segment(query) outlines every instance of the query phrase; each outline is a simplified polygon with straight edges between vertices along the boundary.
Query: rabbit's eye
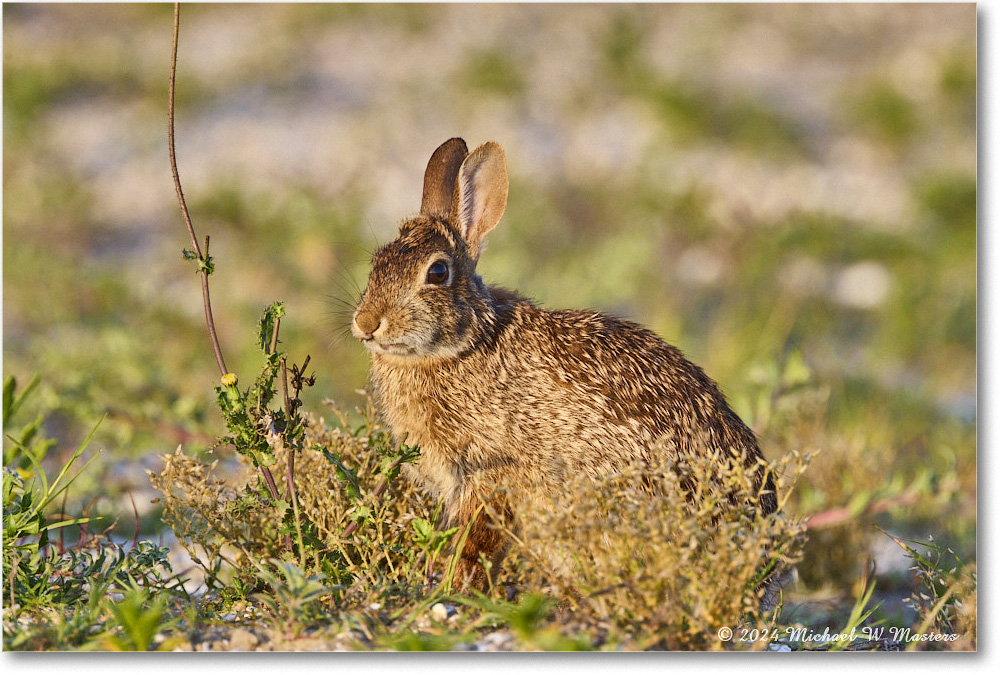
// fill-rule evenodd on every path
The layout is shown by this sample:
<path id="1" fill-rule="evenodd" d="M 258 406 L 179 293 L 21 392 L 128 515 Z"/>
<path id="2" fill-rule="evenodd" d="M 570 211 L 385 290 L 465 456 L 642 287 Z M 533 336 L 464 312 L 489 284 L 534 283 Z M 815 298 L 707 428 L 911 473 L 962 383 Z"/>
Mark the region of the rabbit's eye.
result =
<path id="1" fill-rule="evenodd" d="M 431 265 L 427 272 L 426 282 L 430 284 L 442 284 L 447 282 L 449 277 L 449 269 L 447 263 L 444 261 L 437 261 Z"/>

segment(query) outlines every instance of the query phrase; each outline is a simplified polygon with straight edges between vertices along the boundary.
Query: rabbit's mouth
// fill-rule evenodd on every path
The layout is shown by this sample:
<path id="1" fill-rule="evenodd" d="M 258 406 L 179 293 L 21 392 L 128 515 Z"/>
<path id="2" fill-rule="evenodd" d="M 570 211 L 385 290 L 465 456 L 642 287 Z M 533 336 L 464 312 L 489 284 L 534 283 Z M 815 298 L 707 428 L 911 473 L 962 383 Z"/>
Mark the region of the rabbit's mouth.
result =
<path id="1" fill-rule="evenodd" d="M 415 349 L 410 345 L 400 342 L 384 343 L 373 338 L 364 341 L 365 346 L 374 353 L 401 356 L 411 355 L 415 353 Z"/>

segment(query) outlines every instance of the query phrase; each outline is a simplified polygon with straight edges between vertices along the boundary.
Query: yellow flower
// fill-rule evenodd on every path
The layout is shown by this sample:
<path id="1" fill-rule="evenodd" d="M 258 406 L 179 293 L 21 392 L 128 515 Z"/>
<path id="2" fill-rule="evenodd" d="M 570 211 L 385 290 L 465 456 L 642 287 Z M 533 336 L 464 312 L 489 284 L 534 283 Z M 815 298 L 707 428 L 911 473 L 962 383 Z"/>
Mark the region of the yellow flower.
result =
<path id="1" fill-rule="evenodd" d="M 237 374 L 232 373 L 228 373 L 221 378 L 222 385 L 229 387 L 235 386 L 238 380 Z"/>

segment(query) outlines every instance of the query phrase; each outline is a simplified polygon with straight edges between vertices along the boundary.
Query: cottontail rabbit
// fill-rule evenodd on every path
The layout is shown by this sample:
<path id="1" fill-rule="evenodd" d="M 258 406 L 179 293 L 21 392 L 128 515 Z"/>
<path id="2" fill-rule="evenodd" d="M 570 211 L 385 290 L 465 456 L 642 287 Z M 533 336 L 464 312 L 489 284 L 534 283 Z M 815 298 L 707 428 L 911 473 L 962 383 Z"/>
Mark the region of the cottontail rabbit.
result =
<path id="1" fill-rule="evenodd" d="M 353 316 L 352 332 L 371 351 L 374 392 L 391 432 L 420 447 L 422 454 L 407 471 L 443 502 L 451 523 L 471 526 L 459 561 L 458 584 L 483 589 L 489 580 L 479 558 L 483 555 L 496 575 L 509 544 L 488 514 L 514 517 L 512 500 L 493 495 L 486 510 L 474 483 L 535 482 L 557 490 L 567 471 L 602 476 L 633 463 L 650 459 L 659 439 L 667 435 L 680 447 L 703 438 L 753 467 L 762 459 L 754 434 L 728 406 L 717 385 L 678 350 L 639 325 L 590 310 L 545 310 L 510 290 L 486 285 L 475 272 L 486 234 L 496 226 L 506 207 L 508 184 L 504 152 L 499 144 L 488 141 L 470 154 L 463 139 L 453 138 L 434 151 L 425 173 L 420 214 L 401 223 L 398 238 L 375 251 L 368 285 Z M 771 477 L 761 462 L 757 475 L 758 511 L 769 514 L 777 508 Z"/>

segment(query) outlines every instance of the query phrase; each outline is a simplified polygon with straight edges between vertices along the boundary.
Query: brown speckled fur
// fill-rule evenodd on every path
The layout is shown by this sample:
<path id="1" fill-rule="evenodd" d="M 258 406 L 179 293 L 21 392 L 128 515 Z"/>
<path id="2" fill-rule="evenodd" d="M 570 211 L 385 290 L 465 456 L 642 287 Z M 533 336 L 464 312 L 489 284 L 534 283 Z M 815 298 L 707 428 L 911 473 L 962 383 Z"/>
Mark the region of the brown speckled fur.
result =
<path id="1" fill-rule="evenodd" d="M 667 436 L 682 451 L 700 438 L 741 458 L 750 467 L 762 457 L 753 433 L 728 406 L 716 384 L 677 350 L 640 325 L 592 311 L 542 309 L 510 290 L 486 286 L 474 271 L 484 235 L 497 223 L 506 203 L 507 181 L 503 152 L 496 143 L 485 144 L 468 156 L 462 139 L 451 139 L 436 151 L 427 168 L 421 214 L 402 223 L 399 237 L 375 252 L 368 286 L 355 313 L 352 330 L 372 351 L 372 383 L 385 420 L 395 435 L 421 447 L 421 456 L 406 472 L 443 501 L 451 522 L 461 525 L 472 523 L 460 564 L 458 581 L 481 589 L 488 583 L 478 559 L 483 554 L 496 574 L 509 545 L 483 508 L 476 480 L 487 487 L 506 479 L 558 491 L 566 475 L 582 472 L 597 477 L 636 462 L 648 461 L 657 441 Z M 765 514 L 777 509 L 771 479 L 761 468 L 758 478 L 766 484 L 758 505 Z M 445 285 L 426 281 L 427 267 L 439 260 L 447 261 L 451 273 Z M 505 501 L 488 505 L 512 522 L 516 511 Z"/>

